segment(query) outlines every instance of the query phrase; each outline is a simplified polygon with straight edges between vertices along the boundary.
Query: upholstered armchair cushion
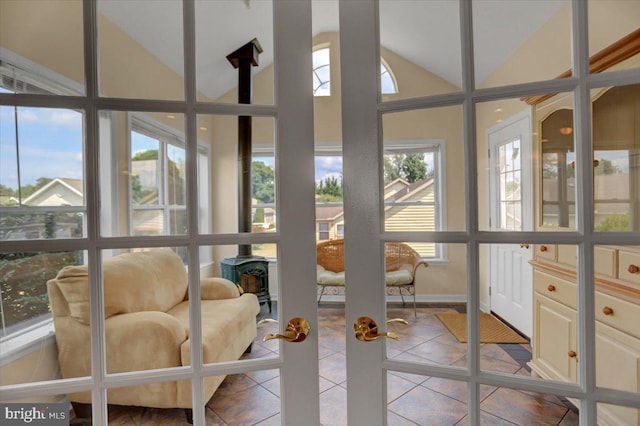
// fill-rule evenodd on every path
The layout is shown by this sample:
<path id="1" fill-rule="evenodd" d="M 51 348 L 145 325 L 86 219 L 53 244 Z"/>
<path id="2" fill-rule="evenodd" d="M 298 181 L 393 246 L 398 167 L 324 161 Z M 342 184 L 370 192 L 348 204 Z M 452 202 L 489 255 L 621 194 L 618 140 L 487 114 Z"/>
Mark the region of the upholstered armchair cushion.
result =
<path id="1" fill-rule="evenodd" d="M 216 300 L 231 299 L 239 297 L 240 293 L 237 286 L 231 281 L 223 278 L 215 277 L 205 278 L 200 280 L 201 300 Z"/>
<path id="2" fill-rule="evenodd" d="M 105 260 L 103 264 L 105 319 L 117 314 L 143 311 L 158 311 L 165 312 L 183 300 L 187 289 L 187 274 L 181 259 L 171 249 L 160 249 L 147 252 L 127 253 Z M 59 272 L 56 278 L 59 288 L 68 304 L 71 317 L 84 324 L 89 324 L 89 303 L 88 270 L 86 265 L 65 267 Z"/>
<path id="3" fill-rule="evenodd" d="M 172 367 L 181 365 L 180 346 L 188 339 L 188 330 L 175 318 L 167 313 L 155 311 L 147 311 L 116 315 L 106 320 L 105 325 L 106 334 L 107 372 L 113 373 Z"/>

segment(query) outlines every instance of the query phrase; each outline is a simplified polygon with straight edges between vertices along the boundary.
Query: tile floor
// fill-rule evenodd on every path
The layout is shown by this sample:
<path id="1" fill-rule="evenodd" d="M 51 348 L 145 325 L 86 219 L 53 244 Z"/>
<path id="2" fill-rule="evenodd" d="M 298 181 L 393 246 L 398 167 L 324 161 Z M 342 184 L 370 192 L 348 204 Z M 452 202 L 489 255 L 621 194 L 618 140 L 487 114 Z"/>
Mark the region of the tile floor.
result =
<path id="1" fill-rule="evenodd" d="M 467 425 L 466 384 L 439 378 L 389 372 L 388 377 L 388 425 Z M 228 376 L 208 403 L 205 410 L 207 425 L 236 426 L 254 425 L 263 426 L 280 425 L 280 385 L 277 369 Z M 400 359 L 460 366 L 466 366 L 466 345 L 457 341 L 434 315 L 439 312 L 451 312 L 453 308 L 419 308 L 417 320 L 413 318 L 413 310 L 389 309 L 389 317 L 403 317 L 410 320 L 410 326 L 390 325 L 389 329 L 399 335 L 400 340 L 391 342 L 387 345 L 389 357 Z M 490 386 L 481 386 L 481 421 L 483 425 L 578 425 L 578 415 L 565 400 L 555 396 Z M 322 307 L 319 311 L 320 324 L 319 337 L 319 352 L 321 423 L 325 426 L 346 426 L 346 394 L 344 309 L 334 307 Z M 481 368 L 511 374 L 530 375 L 525 363 L 530 357 L 530 345 L 511 345 L 483 344 L 481 348 Z M 109 425 L 175 425 L 186 424 L 184 410 L 173 410 L 115 406 L 109 408 Z M 251 353 L 244 358 L 255 358 L 275 355 L 278 349 L 277 341 L 261 342 L 263 336 L 278 329 L 276 325 L 269 324 L 260 328 Z M 77 419 L 71 424 L 82 424 Z M 260 315 L 266 315 L 264 307 Z"/>

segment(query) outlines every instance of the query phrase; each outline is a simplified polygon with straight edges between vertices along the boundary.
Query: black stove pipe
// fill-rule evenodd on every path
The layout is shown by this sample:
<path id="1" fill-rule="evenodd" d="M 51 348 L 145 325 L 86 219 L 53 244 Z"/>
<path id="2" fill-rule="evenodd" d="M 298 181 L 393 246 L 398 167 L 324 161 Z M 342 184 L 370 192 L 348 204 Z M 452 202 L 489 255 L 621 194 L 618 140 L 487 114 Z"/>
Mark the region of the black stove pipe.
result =
<path id="1" fill-rule="evenodd" d="M 252 136 L 252 116 L 238 116 L 238 232 L 251 232 L 252 228 L 251 211 L 252 211 L 251 188 Z M 262 50 L 258 40 L 254 39 L 227 56 L 227 58 L 234 68 L 238 69 L 238 104 L 251 104 L 252 100 L 251 75 L 251 66 L 258 66 L 258 57 Z M 251 245 L 239 245 L 238 257 L 252 257 Z"/>

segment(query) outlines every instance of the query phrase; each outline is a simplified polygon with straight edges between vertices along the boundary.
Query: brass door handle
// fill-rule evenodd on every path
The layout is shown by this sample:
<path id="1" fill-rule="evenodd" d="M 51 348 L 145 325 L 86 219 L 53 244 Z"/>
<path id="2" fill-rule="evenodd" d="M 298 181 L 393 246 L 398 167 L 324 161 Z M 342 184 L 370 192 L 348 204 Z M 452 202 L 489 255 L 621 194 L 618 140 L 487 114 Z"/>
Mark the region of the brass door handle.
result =
<path id="1" fill-rule="evenodd" d="M 266 341 L 274 339 L 279 339 L 291 342 L 301 342 L 305 340 L 310 331 L 310 325 L 306 319 L 302 318 L 294 318 L 289 321 L 285 330 L 284 334 L 279 334 L 273 333 L 266 335 L 262 341 Z M 258 326 L 268 323 L 277 323 L 278 321 L 269 318 L 265 318 L 257 323 Z"/>
<path id="2" fill-rule="evenodd" d="M 383 333 L 378 333 L 378 327 L 375 321 L 369 317 L 364 316 L 357 319 L 354 323 L 354 330 L 355 336 L 358 340 L 366 342 L 376 340 L 380 338 L 390 338 L 395 340 L 399 340 L 399 337 L 395 334 L 391 332 Z M 399 318 L 395 318 L 386 321 L 387 324 L 392 323 L 401 323 L 405 325 L 409 325 L 406 320 Z"/>
<path id="3" fill-rule="evenodd" d="M 529 244 L 520 244 L 520 248 L 530 249 L 529 248 Z"/>

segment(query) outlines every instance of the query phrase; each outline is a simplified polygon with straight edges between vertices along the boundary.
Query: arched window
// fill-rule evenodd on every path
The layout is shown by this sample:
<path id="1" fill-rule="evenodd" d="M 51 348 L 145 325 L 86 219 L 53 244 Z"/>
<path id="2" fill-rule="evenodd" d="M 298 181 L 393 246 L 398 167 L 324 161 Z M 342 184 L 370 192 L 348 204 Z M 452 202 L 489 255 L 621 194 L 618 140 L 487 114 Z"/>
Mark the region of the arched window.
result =
<path id="1" fill-rule="evenodd" d="M 383 61 L 381 60 L 381 92 L 383 94 L 393 94 L 397 93 L 397 89 L 394 77 L 393 77 Z"/>
<path id="2" fill-rule="evenodd" d="M 331 96 L 330 79 L 330 48 L 322 48 L 313 52 L 313 90 L 314 96 Z M 397 93 L 397 89 L 395 81 L 389 70 L 383 61 L 381 61 L 380 71 L 381 73 L 381 94 L 393 94 Z"/>
<path id="3" fill-rule="evenodd" d="M 314 96 L 330 96 L 331 93 L 330 88 L 330 48 L 322 48 L 313 52 L 313 90 Z"/>

